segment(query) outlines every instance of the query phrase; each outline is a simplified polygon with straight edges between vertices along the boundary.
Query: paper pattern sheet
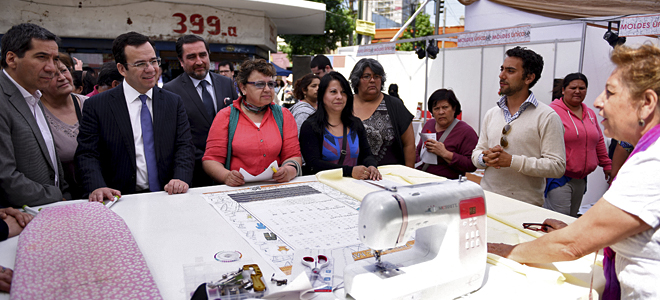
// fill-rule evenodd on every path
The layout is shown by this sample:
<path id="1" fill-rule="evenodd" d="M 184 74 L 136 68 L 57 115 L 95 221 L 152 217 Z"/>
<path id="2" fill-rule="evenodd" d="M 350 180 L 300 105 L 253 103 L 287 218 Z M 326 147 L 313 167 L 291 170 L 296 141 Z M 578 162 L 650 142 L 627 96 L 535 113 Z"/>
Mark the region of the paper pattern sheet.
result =
<path id="1" fill-rule="evenodd" d="M 358 215 L 356 208 L 351 207 L 329 196 L 319 192 L 318 194 L 271 200 L 262 202 L 243 203 L 243 207 L 250 213 L 255 216 L 268 228 L 277 233 L 279 237 L 294 249 L 329 249 L 348 246 L 360 243 L 357 231 Z"/>
<path id="2" fill-rule="evenodd" d="M 291 272 L 294 250 L 303 248 L 322 249 L 349 248 L 360 251 L 369 249 L 360 243 L 357 233 L 358 210 L 360 202 L 320 182 L 305 182 L 301 183 L 260 186 L 230 191 L 207 193 L 202 195 L 236 231 L 276 269 L 280 268 L 287 276 Z"/>

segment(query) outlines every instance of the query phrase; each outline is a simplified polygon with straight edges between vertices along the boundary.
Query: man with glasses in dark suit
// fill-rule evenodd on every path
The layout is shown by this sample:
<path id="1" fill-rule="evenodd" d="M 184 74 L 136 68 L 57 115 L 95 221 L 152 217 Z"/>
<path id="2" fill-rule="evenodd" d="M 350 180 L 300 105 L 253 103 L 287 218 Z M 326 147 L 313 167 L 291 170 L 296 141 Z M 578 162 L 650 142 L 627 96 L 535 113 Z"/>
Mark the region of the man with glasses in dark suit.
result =
<path id="1" fill-rule="evenodd" d="M 481 184 L 483 189 L 538 206 L 542 206 L 544 201 L 545 178 L 558 178 L 564 175 L 566 163 L 564 141 L 564 130 L 562 122 L 554 110 L 547 105 L 538 101 L 530 90 L 540 78 L 543 67 L 543 58 L 533 51 L 525 48 L 515 47 L 506 52 L 506 57 L 500 71 L 499 80 L 501 97 L 496 106 L 492 108 L 485 114 L 478 143 L 472 154 L 473 164 L 477 167 L 486 169 Z"/>
<path id="2" fill-rule="evenodd" d="M 192 186 L 196 187 L 212 185 L 213 181 L 202 168 L 202 158 L 206 149 L 206 143 L 209 130 L 218 111 L 231 104 L 238 96 L 232 80 L 227 77 L 210 72 L 209 46 L 203 38 L 195 35 L 186 35 L 179 38 L 176 43 L 176 49 L 180 64 L 185 72 L 162 87 L 167 90 L 179 95 L 184 103 L 191 129 L 193 142 L 195 146 L 195 165 Z"/>
<path id="3" fill-rule="evenodd" d="M 186 193 L 191 183 L 194 163 L 194 148 L 192 144 L 189 124 L 183 102 L 179 96 L 156 86 L 160 72 L 160 58 L 157 57 L 148 37 L 135 32 L 130 32 L 118 36 L 113 42 L 113 55 L 119 71 L 125 78 L 120 86 L 90 98 L 85 103 L 78 138 L 78 147 L 75 156 L 83 187 L 89 195 L 89 201 L 100 201 L 124 194 L 164 190 L 170 194 Z"/>

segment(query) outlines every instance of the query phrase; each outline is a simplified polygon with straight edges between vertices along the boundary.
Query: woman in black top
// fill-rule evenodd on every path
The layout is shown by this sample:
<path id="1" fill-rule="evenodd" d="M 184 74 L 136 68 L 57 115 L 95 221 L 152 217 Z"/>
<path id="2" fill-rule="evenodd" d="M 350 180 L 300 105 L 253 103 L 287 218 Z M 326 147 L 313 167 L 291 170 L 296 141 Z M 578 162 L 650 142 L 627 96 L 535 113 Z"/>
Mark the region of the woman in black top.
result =
<path id="1" fill-rule="evenodd" d="M 362 122 L 367 132 L 368 141 L 371 147 L 372 152 L 379 165 L 398 164 L 414 168 L 415 158 L 415 141 L 412 124 L 413 116 L 400 99 L 382 93 L 386 79 L 386 75 L 382 66 L 378 61 L 368 58 L 359 60 L 351 72 L 350 79 L 355 94 L 354 113 Z"/>
<path id="2" fill-rule="evenodd" d="M 330 72 L 321 79 L 318 92 L 318 110 L 308 118 L 302 125 L 299 138 L 303 157 L 312 174 L 325 170 L 339 168 L 343 168 L 343 176 L 358 179 L 368 179 L 377 180 L 381 179 L 375 158 L 372 156 L 365 130 L 359 119 L 353 116 L 353 98 L 348 81 L 340 74 L 336 72 Z"/>

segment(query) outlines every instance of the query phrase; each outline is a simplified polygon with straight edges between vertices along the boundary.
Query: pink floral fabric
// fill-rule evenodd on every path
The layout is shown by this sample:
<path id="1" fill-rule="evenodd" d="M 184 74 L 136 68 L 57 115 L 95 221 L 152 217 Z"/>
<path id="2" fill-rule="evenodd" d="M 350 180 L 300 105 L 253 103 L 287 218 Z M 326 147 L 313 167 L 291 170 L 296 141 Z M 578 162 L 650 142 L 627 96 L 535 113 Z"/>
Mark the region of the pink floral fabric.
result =
<path id="1" fill-rule="evenodd" d="M 16 260 L 10 299 L 162 299 L 157 287 L 142 255 L 128 227 L 120 217 L 99 203 L 90 202 L 47 208 L 43 209 L 30 223 L 19 237 Z"/>

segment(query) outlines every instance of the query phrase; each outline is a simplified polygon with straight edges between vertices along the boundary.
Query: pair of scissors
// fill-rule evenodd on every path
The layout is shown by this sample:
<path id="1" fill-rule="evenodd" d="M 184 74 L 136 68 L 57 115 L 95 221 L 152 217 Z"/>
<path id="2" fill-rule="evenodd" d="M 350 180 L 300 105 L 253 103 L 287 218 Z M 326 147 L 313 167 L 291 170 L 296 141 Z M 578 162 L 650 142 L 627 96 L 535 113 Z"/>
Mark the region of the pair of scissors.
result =
<path id="1" fill-rule="evenodd" d="M 311 281 L 313 282 L 317 280 L 321 270 L 327 266 L 328 266 L 329 262 L 328 258 L 324 255 L 318 255 L 316 258 L 314 257 L 307 256 L 302 258 L 302 264 L 310 268 L 312 272 L 311 277 Z"/>

